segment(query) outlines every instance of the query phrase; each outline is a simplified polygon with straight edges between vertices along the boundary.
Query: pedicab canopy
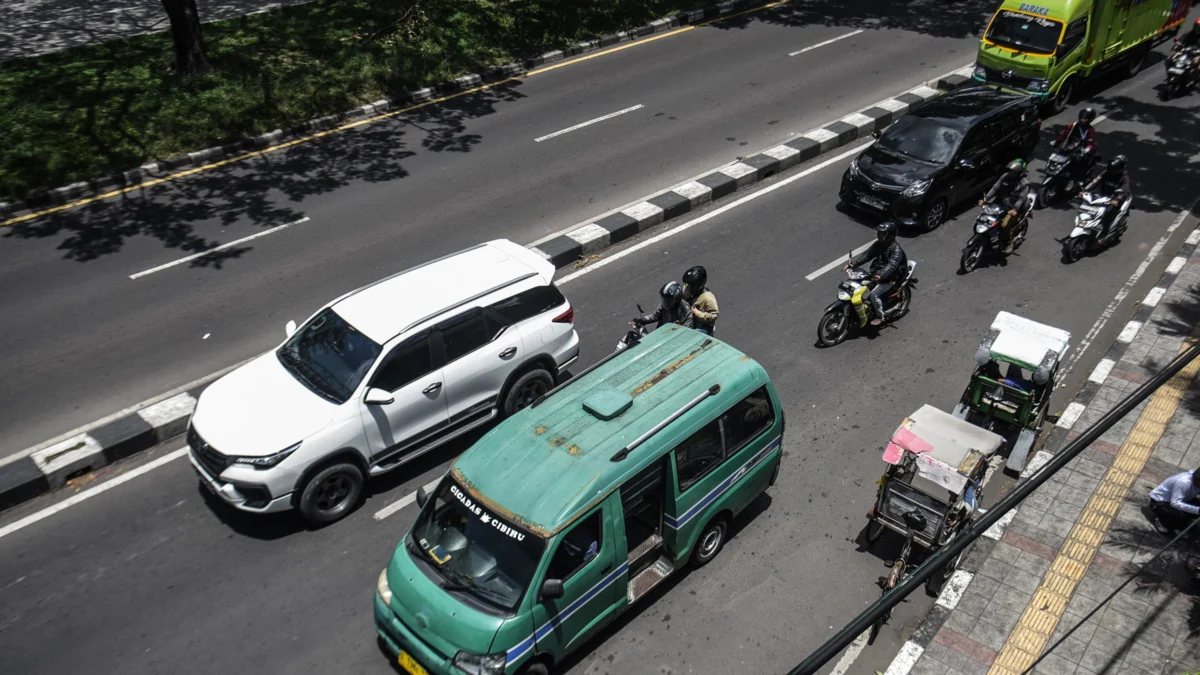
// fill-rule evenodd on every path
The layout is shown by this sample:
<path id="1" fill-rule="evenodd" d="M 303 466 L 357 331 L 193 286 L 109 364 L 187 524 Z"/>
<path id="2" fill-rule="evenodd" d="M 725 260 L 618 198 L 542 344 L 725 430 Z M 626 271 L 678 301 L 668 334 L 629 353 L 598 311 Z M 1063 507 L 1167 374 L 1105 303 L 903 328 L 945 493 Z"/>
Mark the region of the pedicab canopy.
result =
<path id="1" fill-rule="evenodd" d="M 906 452 L 914 455 L 919 476 L 955 493 L 961 493 L 966 489 L 968 479 L 982 462 L 986 462 L 1004 443 L 1004 438 L 928 405 L 924 405 L 901 423 L 888 444 L 883 457 L 886 462 L 895 465 L 901 462 Z"/>
<path id="2" fill-rule="evenodd" d="M 1070 333 L 1066 331 L 1033 321 L 1001 310 L 997 315 L 976 354 L 976 362 L 983 366 L 990 360 L 1005 361 L 1034 372 L 1034 381 L 1044 385 L 1050 374 L 1065 355 L 1069 347 Z"/>

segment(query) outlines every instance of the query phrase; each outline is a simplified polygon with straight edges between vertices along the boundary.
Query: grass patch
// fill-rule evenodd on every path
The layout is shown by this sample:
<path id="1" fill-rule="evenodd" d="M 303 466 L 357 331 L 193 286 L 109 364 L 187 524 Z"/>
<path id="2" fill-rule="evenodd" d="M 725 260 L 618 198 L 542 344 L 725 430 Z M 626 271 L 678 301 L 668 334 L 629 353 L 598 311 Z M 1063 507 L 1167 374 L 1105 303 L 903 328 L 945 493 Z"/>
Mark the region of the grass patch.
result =
<path id="1" fill-rule="evenodd" d="M 454 0 L 317 0 L 311 3 L 204 25 L 209 58 L 217 71 L 210 75 L 179 79 L 172 71 L 172 45 L 168 34 L 146 35 L 0 64 L 0 200 L 18 199 L 33 192 L 99 176 L 298 123 L 456 77 L 638 25 L 680 9 L 704 5 L 704 0 Z"/>

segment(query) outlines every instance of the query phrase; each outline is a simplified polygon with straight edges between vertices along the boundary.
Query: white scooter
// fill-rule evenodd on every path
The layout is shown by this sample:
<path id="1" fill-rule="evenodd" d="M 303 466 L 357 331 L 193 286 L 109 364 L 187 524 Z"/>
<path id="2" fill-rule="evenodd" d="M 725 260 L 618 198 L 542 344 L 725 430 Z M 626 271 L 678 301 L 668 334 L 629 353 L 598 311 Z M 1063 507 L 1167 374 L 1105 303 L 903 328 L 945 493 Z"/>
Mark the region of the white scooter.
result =
<path id="1" fill-rule="evenodd" d="M 1121 204 L 1115 207 L 1112 203 L 1112 197 L 1092 192 L 1084 192 L 1081 197 L 1081 202 L 1073 231 L 1062 243 L 1064 259 L 1069 263 L 1075 262 L 1084 256 L 1086 252 L 1101 246 L 1109 246 L 1118 242 L 1127 229 L 1128 216 L 1133 197 L 1128 198 Z M 1120 209 L 1107 233 L 1101 238 L 1102 226 L 1107 213 L 1114 208 Z"/>

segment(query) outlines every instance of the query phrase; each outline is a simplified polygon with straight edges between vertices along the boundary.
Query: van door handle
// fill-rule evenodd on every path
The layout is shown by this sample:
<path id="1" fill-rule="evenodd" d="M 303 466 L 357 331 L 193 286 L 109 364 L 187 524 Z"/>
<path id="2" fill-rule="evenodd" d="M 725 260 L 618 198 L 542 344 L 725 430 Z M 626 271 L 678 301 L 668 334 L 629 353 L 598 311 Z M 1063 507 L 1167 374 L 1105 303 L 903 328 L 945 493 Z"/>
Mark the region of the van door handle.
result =
<path id="1" fill-rule="evenodd" d="M 601 570 L 601 574 L 608 574 L 612 569 L 612 564 L 610 561 L 610 563 L 604 566 Z"/>
<path id="2" fill-rule="evenodd" d="M 426 394 L 431 394 L 437 392 L 442 387 L 442 383 L 436 382 L 426 387 L 422 392 Z"/>
<path id="3" fill-rule="evenodd" d="M 500 359 L 505 359 L 510 358 L 515 355 L 518 351 L 516 347 L 511 347 L 506 349 L 499 354 Z"/>

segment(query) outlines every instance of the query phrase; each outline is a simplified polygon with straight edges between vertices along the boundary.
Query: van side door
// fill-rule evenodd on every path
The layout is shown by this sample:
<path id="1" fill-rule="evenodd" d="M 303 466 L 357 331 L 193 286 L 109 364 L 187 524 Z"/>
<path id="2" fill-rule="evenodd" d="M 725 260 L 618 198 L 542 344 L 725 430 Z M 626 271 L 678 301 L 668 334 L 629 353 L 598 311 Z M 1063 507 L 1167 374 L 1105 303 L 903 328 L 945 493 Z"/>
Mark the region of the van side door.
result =
<path id="1" fill-rule="evenodd" d="M 532 613 L 537 653 L 548 652 L 558 661 L 611 621 L 624 600 L 625 583 L 620 583 L 626 573 L 626 566 L 622 564 L 623 548 L 615 528 L 613 519 L 620 509 L 619 500 L 611 494 L 604 502 L 570 525 L 550 546 L 548 565 L 530 590 L 535 594 Z M 562 580 L 564 592 L 562 598 L 544 599 L 540 591 L 546 579 Z"/>

